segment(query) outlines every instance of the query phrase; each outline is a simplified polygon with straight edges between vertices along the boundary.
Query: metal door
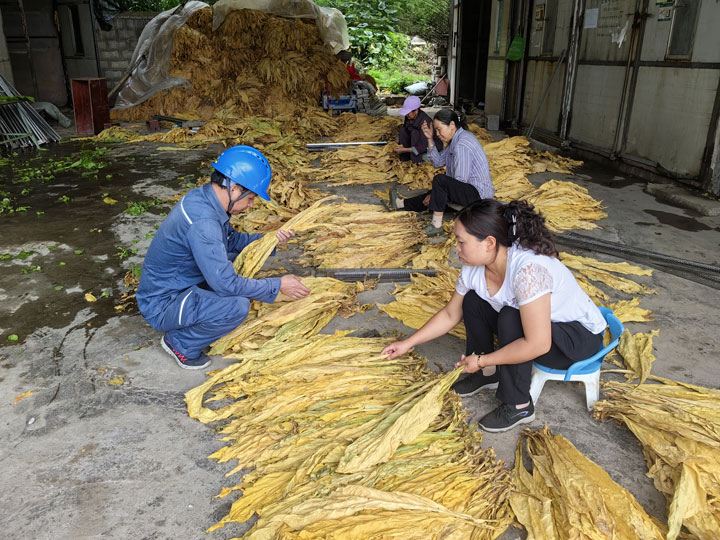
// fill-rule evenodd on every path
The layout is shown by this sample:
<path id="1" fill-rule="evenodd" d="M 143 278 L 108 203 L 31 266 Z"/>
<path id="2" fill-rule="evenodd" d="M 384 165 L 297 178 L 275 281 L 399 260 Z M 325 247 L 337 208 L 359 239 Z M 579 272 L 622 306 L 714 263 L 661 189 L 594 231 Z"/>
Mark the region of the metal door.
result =
<path id="1" fill-rule="evenodd" d="M 97 55 L 92 8 L 88 0 L 57 0 L 57 15 L 63 52 L 63 58 L 68 79 L 99 77 Z"/>

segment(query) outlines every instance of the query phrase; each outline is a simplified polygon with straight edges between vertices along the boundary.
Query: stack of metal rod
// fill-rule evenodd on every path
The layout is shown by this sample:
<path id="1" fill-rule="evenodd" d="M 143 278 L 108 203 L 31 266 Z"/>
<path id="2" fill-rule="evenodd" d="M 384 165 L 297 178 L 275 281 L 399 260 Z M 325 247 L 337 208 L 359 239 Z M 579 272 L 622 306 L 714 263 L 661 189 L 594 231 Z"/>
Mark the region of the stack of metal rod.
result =
<path id="1" fill-rule="evenodd" d="M 39 146 L 50 142 L 58 142 L 61 138 L 55 131 L 30 104 L 28 98 L 20 95 L 14 87 L 0 74 L 0 144 L 5 149 L 14 149 Z"/>

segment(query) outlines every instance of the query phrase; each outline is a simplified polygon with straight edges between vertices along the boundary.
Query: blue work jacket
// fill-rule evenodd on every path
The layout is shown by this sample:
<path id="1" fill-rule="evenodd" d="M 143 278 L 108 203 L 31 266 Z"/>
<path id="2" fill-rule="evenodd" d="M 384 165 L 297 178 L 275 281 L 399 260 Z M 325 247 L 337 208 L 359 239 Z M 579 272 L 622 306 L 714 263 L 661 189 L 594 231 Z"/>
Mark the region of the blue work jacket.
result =
<path id="1" fill-rule="evenodd" d="M 222 296 L 239 296 L 270 303 L 274 302 L 280 290 L 281 278 L 249 279 L 235 273 L 232 262 L 245 247 L 263 235 L 257 234 L 238 233 L 229 223 L 229 218 L 213 190 L 212 184 L 208 183 L 187 193 L 171 211 L 159 228 L 147 252 L 136 297 L 141 312 L 147 320 L 163 312 L 168 304 L 184 291 L 197 284 Z"/>

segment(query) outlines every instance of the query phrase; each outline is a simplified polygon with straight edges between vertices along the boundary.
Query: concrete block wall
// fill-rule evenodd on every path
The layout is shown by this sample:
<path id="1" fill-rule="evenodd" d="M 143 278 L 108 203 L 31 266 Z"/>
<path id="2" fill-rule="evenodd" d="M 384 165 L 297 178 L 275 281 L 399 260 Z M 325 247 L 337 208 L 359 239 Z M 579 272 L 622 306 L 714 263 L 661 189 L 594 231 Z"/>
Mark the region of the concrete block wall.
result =
<path id="1" fill-rule="evenodd" d="M 98 29 L 96 37 L 99 55 L 99 63 L 102 74 L 108 81 L 108 89 L 112 89 L 120 80 L 128 68 L 139 37 L 144 27 L 158 13 L 150 12 L 126 12 L 115 18 L 112 22 L 113 28 L 108 31 Z"/>

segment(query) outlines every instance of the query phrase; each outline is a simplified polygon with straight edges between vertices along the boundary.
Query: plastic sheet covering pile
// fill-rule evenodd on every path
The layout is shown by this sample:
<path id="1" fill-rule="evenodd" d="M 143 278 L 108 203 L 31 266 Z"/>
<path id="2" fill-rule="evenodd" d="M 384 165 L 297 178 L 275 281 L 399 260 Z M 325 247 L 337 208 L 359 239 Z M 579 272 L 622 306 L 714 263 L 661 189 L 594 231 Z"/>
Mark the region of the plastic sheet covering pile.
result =
<path id="1" fill-rule="evenodd" d="M 121 120 L 144 120 L 155 114 L 175 116 L 187 113 L 208 121 L 213 112 L 221 108 L 238 110 L 246 114 L 269 116 L 292 113 L 302 106 L 318 104 L 321 92 L 341 93 L 349 86 L 349 76 L 345 65 L 333 55 L 348 45 L 344 18 L 335 10 L 329 11 L 308 0 L 286 3 L 262 1 L 223 0 L 211 7 L 201 2 L 190 1 L 176 13 L 172 10 L 161 13 L 146 26 L 136 46 L 131 65 L 138 64 L 120 92 L 113 113 L 113 118 Z M 314 11 L 317 24 L 304 22 Z M 265 12 L 279 10 L 283 17 Z M 296 16 L 293 7 L 299 8 Z"/>
<path id="2" fill-rule="evenodd" d="M 717 538 L 720 530 L 720 391 L 652 376 L 650 379 L 661 384 L 642 384 L 638 386 L 630 383 L 606 382 L 601 384 L 606 398 L 595 405 L 594 415 L 603 420 L 611 419 L 627 426 L 640 441 L 648 467 L 648 474 L 653 480 L 656 488 L 666 496 L 668 504 L 668 540 L 676 539 L 684 526 L 695 539 L 708 540 Z"/>
<path id="3" fill-rule="evenodd" d="M 588 459 L 561 435 L 553 435 L 546 426 L 542 431 L 525 430 L 518 442 L 515 463 L 515 489 L 510 497 L 511 506 L 518 520 L 528 530 L 528 537 L 537 540 L 567 540 L 584 538 L 598 540 L 662 540 L 665 536 L 664 526 L 648 515 L 631 493 L 613 481 L 602 468 Z"/>

